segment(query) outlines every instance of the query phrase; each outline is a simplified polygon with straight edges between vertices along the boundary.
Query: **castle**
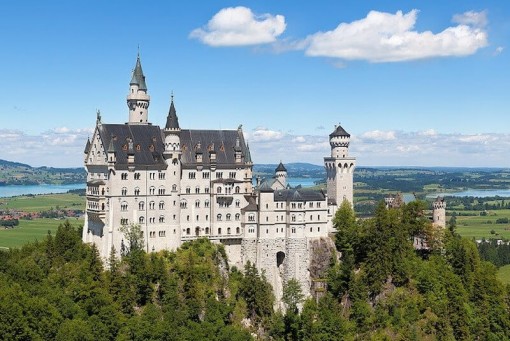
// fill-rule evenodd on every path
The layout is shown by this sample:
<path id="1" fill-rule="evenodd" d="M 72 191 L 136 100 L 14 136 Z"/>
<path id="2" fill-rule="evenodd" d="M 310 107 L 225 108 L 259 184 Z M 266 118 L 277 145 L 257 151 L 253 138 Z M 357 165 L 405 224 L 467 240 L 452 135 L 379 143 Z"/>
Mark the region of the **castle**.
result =
<path id="1" fill-rule="evenodd" d="M 274 179 L 253 182 L 253 162 L 241 126 L 234 130 L 190 130 L 181 128 L 172 96 L 166 123 L 163 128 L 149 123 L 148 111 L 150 99 L 139 55 L 129 85 L 127 104 L 129 111 L 129 121 L 124 124 L 104 124 L 98 111 L 95 130 L 85 149 L 84 161 L 87 172 L 86 207 L 83 241 L 96 244 L 103 259 L 107 259 L 113 247 L 117 253 L 127 249 L 127 239 L 121 231 L 123 226 L 138 225 L 143 233 L 144 247 L 147 252 L 178 248 L 184 242 L 204 237 L 224 245 L 230 265 L 241 268 L 249 261 L 265 272 L 267 280 L 273 285 L 277 299 L 281 297 L 283 283 L 292 278 L 298 279 L 305 294 L 310 294 L 311 281 L 308 268 L 311 260 L 311 242 L 327 237 L 333 229 L 332 220 L 337 208 L 344 199 L 353 202 L 353 173 L 357 159 L 348 155 L 350 136 L 340 125 L 329 135 L 331 155 L 324 158 L 327 176 L 327 192 L 289 188 L 286 183 L 287 171 L 281 161 L 276 169 Z"/>

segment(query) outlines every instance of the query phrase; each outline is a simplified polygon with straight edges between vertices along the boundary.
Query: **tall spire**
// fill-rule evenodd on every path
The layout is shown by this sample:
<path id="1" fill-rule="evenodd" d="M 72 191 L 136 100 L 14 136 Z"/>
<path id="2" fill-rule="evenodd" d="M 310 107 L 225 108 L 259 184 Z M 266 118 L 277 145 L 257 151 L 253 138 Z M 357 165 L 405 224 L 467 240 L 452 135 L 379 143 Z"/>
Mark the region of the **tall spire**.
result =
<path id="1" fill-rule="evenodd" d="M 147 88 L 141 64 L 139 51 L 138 53 L 135 67 L 132 73 L 132 78 L 130 82 L 130 89 L 127 98 L 127 103 L 129 110 L 129 124 L 148 124 L 148 109 L 150 102 L 150 98 L 147 93 Z"/>
<path id="2" fill-rule="evenodd" d="M 135 68 L 133 71 L 132 78 L 130 84 L 131 85 L 138 85 L 138 89 L 143 90 L 147 90 L 145 79 L 142 68 L 140 58 L 139 52 L 138 50 L 136 65 L 135 64 Z"/>
<path id="3" fill-rule="evenodd" d="M 166 121 L 165 129 L 180 129 L 180 128 L 173 99 L 173 93 L 172 91 L 171 99 L 171 103 L 169 111 L 167 118 L 167 123 Z"/>

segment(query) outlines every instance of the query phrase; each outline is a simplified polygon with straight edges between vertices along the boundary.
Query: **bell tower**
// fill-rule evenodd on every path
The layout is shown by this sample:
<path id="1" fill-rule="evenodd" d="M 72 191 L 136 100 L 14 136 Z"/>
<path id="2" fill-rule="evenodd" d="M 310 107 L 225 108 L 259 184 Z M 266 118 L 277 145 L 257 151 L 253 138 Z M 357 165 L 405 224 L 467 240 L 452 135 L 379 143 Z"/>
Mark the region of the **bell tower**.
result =
<path id="1" fill-rule="evenodd" d="M 147 93 L 147 88 L 140 60 L 140 56 L 138 52 L 136 63 L 130 83 L 129 93 L 127 97 L 127 105 L 129 109 L 129 124 L 148 124 L 148 109 L 150 101 L 150 97 Z"/>
<path id="2" fill-rule="evenodd" d="M 344 199 L 347 199 L 353 205 L 353 175 L 356 163 L 356 158 L 349 156 L 348 152 L 350 140 L 350 134 L 345 131 L 340 125 L 336 125 L 334 130 L 329 136 L 329 140 L 331 148 L 331 156 L 324 158 L 327 180 L 327 192 L 329 204 L 333 206 L 339 207 Z"/>

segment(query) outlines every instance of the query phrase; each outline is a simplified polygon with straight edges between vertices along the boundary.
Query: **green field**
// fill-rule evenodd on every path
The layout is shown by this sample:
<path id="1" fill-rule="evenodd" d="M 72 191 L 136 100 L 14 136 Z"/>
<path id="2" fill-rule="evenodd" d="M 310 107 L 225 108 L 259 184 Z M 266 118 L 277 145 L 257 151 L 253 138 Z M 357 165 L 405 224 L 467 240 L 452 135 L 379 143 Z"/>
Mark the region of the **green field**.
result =
<path id="1" fill-rule="evenodd" d="M 41 241 L 45 238 L 49 230 L 54 234 L 60 224 L 66 220 L 60 220 L 45 218 L 40 219 L 28 220 L 20 220 L 18 227 L 11 229 L 5 229 L 0 226 L 0 248 L 13 248 L 20 247 L 25 244 L 37 240 Z M 69 220 L 72 225 L 77 228 L 83 225 L 83 219 L 70 218 Z"/>
<path id="2" fill-rule="evenodd" d="M 510 224 L 496 224 L 496 220 L 499 218 L 510 218 L 510 210 L 507 209 L 503 210 L 499 210 L 489 211 L 487 216 L 457 216 L 457 232 L 462 236 L 467 238 L 486 239 L 510 239 Z M 490 232 L 492 231 L 496 232 L 493 234 Z M 466 211 L 471 213 L 474 211 Z"/>
<path id="3" fill-rule="evenodd" d="M 499 269 L 497 275 L 498 279 L 504 284 L 510 284 L 510 264 L 508 265 L 506 265 L 500 268 Z"/>
<path id="4" fill-rule="evenodd" d="M 0 210 L 11 209 L 18 209 L 27 212 L 39 212 L 57 208 L 57 206 L 61 209 L 79 209 L 83 210 L 85 206 L 85 197 L 74 194 L 67 193 L 63 194 L 54 194 L 30 196 L 21 196 L 9 198 L 0 198 Z"/>

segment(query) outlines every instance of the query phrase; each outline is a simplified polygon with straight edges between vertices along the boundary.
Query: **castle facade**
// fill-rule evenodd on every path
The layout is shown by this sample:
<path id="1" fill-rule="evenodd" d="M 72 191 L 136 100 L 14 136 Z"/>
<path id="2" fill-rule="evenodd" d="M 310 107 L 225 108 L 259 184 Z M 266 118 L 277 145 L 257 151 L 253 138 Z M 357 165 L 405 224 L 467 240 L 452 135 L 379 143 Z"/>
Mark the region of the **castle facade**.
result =
<path id="1" fill-rule="evenodd" d="M 96 244 L 103 259 L 107 259 L 113 247 L 119 253 L 126 250 L 128 244 L 122 228 L 136 223 L 143 233 L 144 247 L 147 252 L 176 249 L 184 242 L 202 237 L 224 245 L 230 265 L 242 268 L 249 261 L 265 272 L 266 277 L 273 286 L 277 299 L 281 298 L 283 285 L 288 279 L 298 279 L 305 294 L 310 294 L 311 280 L 309 270 L 311 258 L 311 242 L 326 238 L 333 231 L 332 220 L 337 208 L 344 199 L 353 202 L 353 173 L 357 159 L 348 155 L 350 136 L 340 125 L 329 135 L 331 155 L 324 158 L 327 176 L 327 190 L 292 189 L 286 184 L 287 171 L 281 162 L 276 169 L 274 178 L 253 182 L 253 162 L 241 126 L 233 130 L 193 130 L 181 128 L 172 96 L 165 126 L 160 127 L 149 122 L 148 111 L 150 100 L 139 56 L 129 86 L 127 99 L 129 122 L 121 124 L 104 124 L 98 112 L 95 130 L 85 149 L 84 161 L 87 172 L 86 210 L 82 241 Z"/>

